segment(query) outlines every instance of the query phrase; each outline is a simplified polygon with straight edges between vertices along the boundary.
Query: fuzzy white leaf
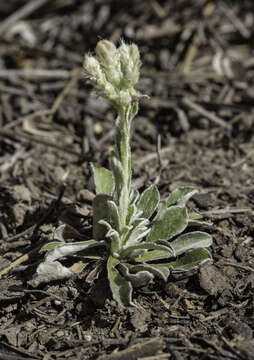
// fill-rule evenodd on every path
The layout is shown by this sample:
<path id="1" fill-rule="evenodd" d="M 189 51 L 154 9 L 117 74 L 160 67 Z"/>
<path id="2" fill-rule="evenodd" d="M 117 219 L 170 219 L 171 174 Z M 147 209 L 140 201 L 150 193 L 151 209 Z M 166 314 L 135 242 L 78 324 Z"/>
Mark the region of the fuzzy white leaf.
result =
<path id="1" fill-rule="evenodd" d="M 142 193 L 138 203 L 137 204 L 137 209 L 142 212 L 142 217 L 149 219 L 156 209 L 158 205 L 160 199 L 160 195 L 156 185 L 152 185 L 148 188 Z"/>
<path id="2" fill-rule="evenodd" d="M 94 240 L 89 240 L 87 241 L 71 243 L 65 243 L 60 245 L 56 247 L 52 250 L 47 253 L 45 259 L 46 262 L 51 262 L 60 258 L 70 255 L 72 255 L 80 251 L 90 248 L 104 245 L 105 244 L 102 240 L 101 242 Z"/>
<path id="3" fill-rule="evenodd" d="M 180 235 L 177 239 L 170 243 L 170 245 L 174 251 L 176 256 L 180 255 L 190 250 L 200 248 L 206 248 L 212 245 L 212 236 L 207 233 L 199 231 L 194 231 L 196 232 L 185 233 L 187 234 Z"/>
<path id="4" fill-rule="evenodd" d="M 51 281 L 60 280 L 69 278 L 74 275 L 74 272 L 69 269 L 61 264 L 60 262 L 56 261 L 46 261 L 42 263 L 37 267 L 36 274 L 33 279 L 29 281 L 29 284 L 34 287 L 36 287 L 40 284 L 43 283 L 47 283 Z"/>

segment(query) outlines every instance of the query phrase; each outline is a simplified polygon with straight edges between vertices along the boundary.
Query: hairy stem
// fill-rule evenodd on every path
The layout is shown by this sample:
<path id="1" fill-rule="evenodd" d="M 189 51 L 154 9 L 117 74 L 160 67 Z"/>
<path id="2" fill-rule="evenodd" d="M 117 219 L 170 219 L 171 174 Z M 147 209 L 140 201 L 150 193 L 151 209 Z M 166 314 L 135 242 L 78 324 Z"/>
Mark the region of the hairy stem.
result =
<path id="1" fill-rule="evenodd" d="M 122 184 L 120 184 L 117 196 L 118 196 L 118 200 L 120 219 L 120 232 L 125 227 L 127 214 L 128 213 L 129 197 L 131 181 L 131 157 L 130 138 L 131 118 L 130 113 L 132 105 L 131 103 L 119 109 L 119 112 L 116 124 L 116 154 L 118 158 L 121 163 L 123 173 L 122 180 Z"/>

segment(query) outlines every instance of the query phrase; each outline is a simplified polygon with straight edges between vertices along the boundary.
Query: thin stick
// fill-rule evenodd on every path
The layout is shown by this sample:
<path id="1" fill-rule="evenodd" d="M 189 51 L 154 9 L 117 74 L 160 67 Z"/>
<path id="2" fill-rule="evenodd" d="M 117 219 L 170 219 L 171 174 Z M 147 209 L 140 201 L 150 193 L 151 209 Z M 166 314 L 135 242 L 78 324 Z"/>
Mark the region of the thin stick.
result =
<path id="1" fill-rule="evenodd" d="M 254 150 L 252 150 L 246 154 L 247 155 L 242 158 L 238 160 L 231 165 L 231 168 L 234 168 L 239 166 L 243 164 L 243 162 L 244 164 L 246 160 L 254 155 Z"/>
<path id="2" fill-rule="evenodd" d="M 34 257 L 33 256 L 33 255 L 38 252 L 41 247 L 41 245 L 40 245 L 28 253 L 25 254 L 19 258 L 14 261 L 6 267 L 0 271 L 0 279 L 5 275 L 12 269 L 25 262 Z"/>
<path id="3" fill-rule="evenodd" d="M 190 70 L 191 64 L 194 58 L 195 58 L 198 51 L 198 48 L 200 44 L 200 41 L 198 32 L 197 31 L 192 40 L 192 41 L 191 45 L 190 45 L 186 54 L 182 69 L 182 72 L 185 74 L 189 72 Z M 211 16 L 213 13 L 215 9 L 215 4 L 209 2 L 205 7 L 203 11 L 203 15 L 205 19 Z"/>
<path id="4" fill-rule="evenodd" d="M 249 39 L 251 35 L 251 33 L 247 27 L 244 24 L 234 13 L 231 8 L 228 7 L 225 3 L 226 2 L 219 2 L 218 4 L 219 6 L 223 12 L 228 18 L 234 26 L 239 32 L 243 37 Z"/>
<path id="5" fill-rule="evenodd" d="M 254 273 L 254 268 L 252 268 L 249 266 L 245 266 L 238 264 L 230 262 L 225 262 L 221 264 L 225 266 L 230 266 L 235 267 L 239 269 Z"/>
<path id="6" fill-rule="evenodd" d="M 70 75 L 71 75 L 71 79 L 69 82 L 63 89 L 57 97 L 52 107 L 52 115 L 56 113 L 62 102 L 67 95 L 72 89 L 76 84 L 76 83 L 80 76 L 81 72 L 81 68 L 76 68 L 74 69 L 73 69 Z"/>
<path id="7" fill-rule="evenodd" d="M 8 17 L 4 20 L 0 26 L 0 34 L 2 34 L 10 27 L 18 21 L 22 19 L 23 19 L 29 15 L 48 2 L 48 0 L 30 0 L 30 2 L 26 4 Z"/>
<path id="8" fill-rule="evenodd" d="M 18 140 L 20 141 L 20 138 L 24 138 L 21 140 L 35 142 L 45 146 L 55 148 L 63 152 L 70 153 L 68 154 L 74 155 L 80 157 L 82 156 L 82 154 L 74 150 L 68 149 L 67 147 L 63 147 L 55 143 L 51 143 L 43 139 L 39 139 L 29 135 L 29 134 L 18 132 L 15 133 L 3 130 L 0 130 L 0 137 L 7 137 L 11 139 Z"/>
<path id="9" fill-rule="evenodd" d="M 230 208 L 228 209 L 216 209 L 208 211 L 201 212 L 202 215 L 211 215 L 231 213 L 233 214 L 235 213 L 239 213 L 252 212 L 252 209 L 250 208 Z"/>
<path id="10" fill-rule="evenodd" d="M 134 164 L 136 161 L 138 165 L 141 166 L 144 164 L 145 164 L 150 161 L 154 160 L 158 157 L 158 153 L 156 152 L 152 152 L 154 153 L 151 153 L 139 160 L 134 160 Z M 172 146 L 167 146 L 169 147 L 165 147 L 160 150 L 160 156 L 161 158 L 169 153 L 173 151 L 173 150 Z"/>
<path id="11" fill-rule="evenodd" d="M 37 225 L 32 225 L 32 226 L 23 231 L 22 232 L 15 235 L 9 237 L 5 237 L 1 239 L 0 238 L 0 242 L 8 241 L 6 242 L 8 242 L 16 240 L 28 234 L 28 233 L 33 231 L 36 226 Z"/>
<path id="12" fill-rule="evenodd" d="M 49 115 L 53 112 L 50 110 L 39 110 L 27 115 L 23 116 L 18 119 L 6 124 L 3 128 L 3 130 L 11 129 L 12 128 L 18 125 L 26 120 L 30 120 L 36 117 L 40 117 L 48 115 Z"/>
<path id="13" fill-rule="evenodd" d="M 180 72 L 160 71 L 156 71 L 152 69 L 146 68 L 145 68 L 141 70 L 141 74 L 143 77 L 156 78 L 164 78 L 181 79 L 186 82 L 190 81 L 192 82 L 196 80 L 196 81 L 212 79 L 223 83 L 225 82 L 222 76 L 221 75 L 210 72 L 201 72 L 195 71 L 186 73 Z"/>
<path id="14" fill-rule="evenodd" d="M 217 116 L 201 107 L 201 106 L 195 103 L 191 100 L 188 98 L 183 98 L 182 103 L 186 105 L 190 108 L 194 110 L 198 113 L 202 115 L 218 125 L 220 125 L 220 126 L 230 130 L 231 129 L 231 125 L 226 123 L 226 122 Z"/>
<path id="15" fill-rule="evenodd" d="M 54 70 L 42 69 L 3 69 L 5 70 L 0 70 L 0 78 L 5 79 L 10 79 L 13 77 L 17 76 L 21 76 L 32 79 L 36 79 L 40 78 L 45 79 L 69 79 L 71 75 L 71 71 L 63 70 L 58 70 L 52 69 Z"/>

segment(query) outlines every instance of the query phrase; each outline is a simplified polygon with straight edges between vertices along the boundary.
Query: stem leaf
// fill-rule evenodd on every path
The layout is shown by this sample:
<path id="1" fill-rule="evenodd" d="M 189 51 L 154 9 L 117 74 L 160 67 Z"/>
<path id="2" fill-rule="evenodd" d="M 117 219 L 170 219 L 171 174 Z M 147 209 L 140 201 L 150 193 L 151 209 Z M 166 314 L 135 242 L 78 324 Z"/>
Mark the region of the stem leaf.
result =
<path id="1" fill-rule="evenodd" d="M 107 264 L 108 277 L 112 293 L 114 300 L 116 300 L 119 305 L 124 306 L 135 306 L 131 299 L 132 299 L 132 293 L 133 289 L 130 281 L 126 280 L 119 272 L 116 268 L 120 261 L 111 256 L 109 256 Z"/>
<path id="2" fill-rule="evenodd" d="M 167 255 L 163 257 L 165 258 L 166 257 L 168 258 L 173 256 L 173 253 L 171 249 L 170 251 L 170 248 L 159 244 L 146 242 L 145 243 L 141 243 L 133 246 L 128 247 L 124 250 L 122 251 L 121 256 L 126 257 L 132 257 L 131 255 L 134 251 L 134 253 L 138 250 L 157 250 L 161 251 Z M 149 254 L 150 253 L 145 253 L 144 256 L 147 254 Z M 140 261 L 140 258 L 137 260 Z"/>
<path id="3" fill-rule="evenodd" d="M 195 249 L 187 252 L 176 260 L 167 263 L 157 264 L 158 267 L 167 267 L 173 271 L 173 272 L 190 270 L 196 267 L 202 263 L 211 259 L 211 256 L 210 251 L 204 248 L 198 248 L 200 249 Z"/>
<path id="4" fill-rule="evenodd" d="M 112 200 L 112 197 L 108 195 L 104 194 L 97 194 L 93 200 L 93 238 L 97 240 L 101 240 L 104 239 L 107 231 L 107 229 L 104 224 L 100 224 L 100 221 L 103 220 L 110 221 L 110 210 L 108 202 Z"/>
<path id="5" fill-rule="evenodd" d="M 161 250 L 155 249 L 157 250 L 154 250 L 146 252 L 140 256 L 136 259 L 135 260 L 139 262 L 147 262 L 160 260 L 165 259 L 171 258 L 175 257 L 171 254 L 171 257 L 168 250 Z"/>
<path id="6" fill-rule="evenodd" d="M 63 242 L 61 241 L 55 241 L 48 243 L 42 246 L 42 249 L 41 247 L 40 252 L 49 251 L 50 251 L 59 246 L 63 244 Z"/>
<path id="7" fill-rule="evenodd" d="M 157 220 L 161 218 L 166 210 L 167 209 L 172 206 L 178 205 L 184 207 L 189 199 L 196 193 L 197 193 L 197 189 L 196 189 L 192 187 L 180 187 L 172 192 L 164 203 L 161 207 L 156 216 L 155 220 Z"/>
<path id="8" fill-rule="evenodd" d="M 201 248 L 206 248 L 212 245 L 212 236 L 207 233 L 199 231 L 194 231 L 196 232 L 192 232 L 181 235 L 175 240 L 172 242 L 170 244 L 176 256 L 183 254 L 183 253 L 192 249 Z"/>
<path id="9" fill-rule="evenodd" d="M 114 178 L 112 172 L 104 167 L 96 168 L 91 163 L 91 167 L 94 179 L 96 194 L 103 194 L 112 195 L 115 187 Z"/>
<path id="10" fill-rule="evenodd" d="M 142 211 L 142 217 L 149 219 L 152 215 L 156 209 L 158 205 L 160 199 L 160 195 L 156 185 L 152 185 L 144 191 L 141 196 L 138 203 L 137 204 L 137 209 L 138 211 Z"/>
<path id="11" fill-rule="evenodd" d="M 182 232 L 186 227 L 188 223 L 188 218 L 187 211 L 185 207 L 173 206 L 165 210 L 165 212 L 161 215 L 159 219 L 155 219 L 154 224 L 149 235 L 148 240 L 154 242 L 158 240 L 168 240 Z"/>
<path id="12" fill-rule="evenodd" d="M 80 251 L 90 248 L 104 246 L 104 242 L 102 240 L 101 242 L 94 240 L 87 240 L 87 241 L 68 243 L 59 243 L 59 245 L 55 247 L 46 254 L 45 261 L 50 262 L 51 262 L 63 257 L 74 254 Z M 45 250 L 45 247 L 50 244 L 46 244 L 40 251 Z"/>
<path id="13" fill-rule="evenodd" d="M 119 270 L 126 280 L 130 281 L 132 285 L 134 288 L 141 287 L 147 285 L 152 279 L 153 281 L 154 276 L 151 271 L 147 271 L 147 269 L 141 268 L 137 269 L 137 271 L 131 272 L 129 271 L 133 269 L 132 268 L 131 265 L 124 263 L 120 263 L 119 262 L 118 267 Z"/>
<path id="14" fill-rule="evenodd" d="M 132 272 L 137 273 L 141 271 L 146 271 L 154 275 L 155 276 L 159 277 L 165 281 L 166 281 L 168 277 L 170 272 L 169 268 L 165 266 L 161 266 L 159 267 L 153 264 L 137 264 L 139 265 L 134 265 L 129 267 L 131 271 Z"/>

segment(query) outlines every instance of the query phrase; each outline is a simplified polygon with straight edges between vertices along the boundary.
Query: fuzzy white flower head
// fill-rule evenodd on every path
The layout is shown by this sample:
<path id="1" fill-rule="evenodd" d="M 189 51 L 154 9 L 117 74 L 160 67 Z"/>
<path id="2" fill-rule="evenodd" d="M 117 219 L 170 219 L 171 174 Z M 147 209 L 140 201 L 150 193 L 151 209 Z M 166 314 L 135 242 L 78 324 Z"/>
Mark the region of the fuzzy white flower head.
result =
<path id="1" fill-rule="evenodd" d="M 121 46 L 117 49 L 113 43 L 107 40 L 100 40 L 96 47 L 96 57 L 86 55 L 84 63 L 85 72 L 92 83 L 102 96 L 108 99 L 114 104 L 123 106 L 131 102 L 131 97 L 140 95 L 136 92 L 134 88 L 139 79 L 141 62 L 138 48 L 135 44 L 127 45 L 122 41 Z"/>

